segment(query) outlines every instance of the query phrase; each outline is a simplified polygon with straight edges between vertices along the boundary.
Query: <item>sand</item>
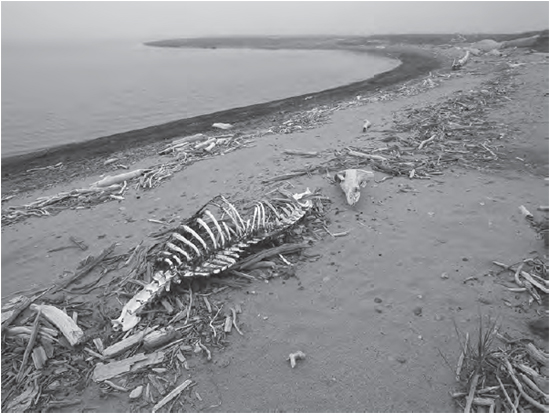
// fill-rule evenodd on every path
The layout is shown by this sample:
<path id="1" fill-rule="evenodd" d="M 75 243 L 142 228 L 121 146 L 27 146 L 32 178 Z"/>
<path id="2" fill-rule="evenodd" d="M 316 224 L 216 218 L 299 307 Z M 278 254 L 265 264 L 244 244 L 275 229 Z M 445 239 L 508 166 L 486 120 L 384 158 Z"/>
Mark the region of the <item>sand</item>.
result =
<path id="1" fill-rule="evenodd" d="M 306 251 L 319 257 L 296 264 L 296 279 L 255 282 L 245 289 L 226 292 L 226 301 L 241 304 L 244 313 L 239 317 L 244 336 L 231 335 L 229 348 L 214 354 L 211 364 L 198 357 L 190 358 L 190 374 L 203 401 L 193 399 L 185 405 L 191 411 L 240 412 L 451 412 L 456 410 L 448 392 L 456 386 L 453 369 L 460 351 L 454 324 L 463 332 L 475 332 L 480 314 L 500 317 L 502 330 L 514 337 L 531 336 L 526 324 L 547 306 L 526 306 L 527 296 L 506 291 L 501 282 L 508 282 L 509 275 L 493 276 L 493 260 L 512 264 L 536 252 L 545 253 L 544 246 L 517 210 L 521 204 L 533 211 L 548 200 L 548 123 L 548 55 L 517 50 L 504 57 L 484 56 L 474 58 L 459 74 L 418 95 L 336 111 L 328 124 L 300 133 L 267 136 L 255 141 L 255 146 L 194 164 L 151 191 L 131 191 L 123 202 L 109 202 L 86 210 L 66 210 L 47 218 L 34 218 L 2 228 L 2 297 L 23 289 L 47 287 L 92 252 L 96 254 L 114 242 L 120 243 L 116 250 L 124 253 L 161 226 L 147 219 L 187 218 L 212 197 L 222 192 L 235 199 L 263 194 L 262 180 L 305 166 L 304 158 L 282 155 L 284 149 L 322 150 L 377 144 L 381 134 L 361 133 L 364 118 L 369 118 L 375 130 L 392 130 L 392 117 L 410 107 L 418 107 L 444 99 L 456 91 L 473 89 L 507 69 L 517 87 L 505 105 L 490 109 L 490 118 L 515 130 L 501 139 L 498 160 L 480 169 L 449 168 L 444 175 L 431 180 L 393 179 L 367 185 L 357 206 L 348 206 L 340 189 L 320 174 L 290 180 L 297 190 L 319 188 L 332 202 L 329 214 L 332 232 L 351 230 L 347 237 L 326 238 Z M 84 402 L 70 410 L 123 411 L 141 410 L 120 392 L 98 400 L 97 386 L 92 385 L 80 394 Z M 90 184 L 100 178 L 99 173 L 26 193 L 9 202 L 15 204 Z M 69 236 L 81 237 L 91 248 L 86 253 L 76 249 L 47 253 L 52 248 L 67 245 Z M 308 356 L 292 370 L 286 360 L 289 353 L 301 350 Z M 133 161 L 131 169 L 150 165 L 158 156 Z M 450 68 L 451 53 L 445 49 L 441 56 Z M 537 338 L 538 344 L 548 351 L 548 342 Z M 386 175 L 375 172 L 376 181 Z M 510 69 L 508 62 L 522 64 Z"/>

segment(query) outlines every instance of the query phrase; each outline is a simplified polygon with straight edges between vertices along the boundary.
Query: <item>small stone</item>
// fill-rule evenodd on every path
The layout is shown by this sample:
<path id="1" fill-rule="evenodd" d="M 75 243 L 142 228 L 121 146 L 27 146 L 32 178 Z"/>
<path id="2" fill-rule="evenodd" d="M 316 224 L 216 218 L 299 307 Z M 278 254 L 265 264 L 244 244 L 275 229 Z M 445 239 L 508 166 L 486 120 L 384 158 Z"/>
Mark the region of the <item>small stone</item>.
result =
<path id="1" fill-rule="evenodd" d="M 378 297 L 375 297 L 374 302 L 377 303 L 382 303 L 382 299 Z"/>
<path id="2" fill-rule="evenodd" d="M 413 313 L 417 316 L 422 316 L 422 307 L 418 306 L 413 309 Z"/>
<path id="3" fill-rule="evenodd" d="M 400 356 L 396 358 L 396 362 L 397 360 L 398 362 L 403 364 L 407 362 L 407 359 L 401 356 Z"/>
<path id="4" fill-rule="evenodd" d="M 437 321 L 441 321 L 445 318 L 441 315 L 435 315 L 434 318 Z"/>
<path id="5" fill-rule="evenodd" d="M 466 262 L 470 260 L 469 259 L 465 257 L 461 259 L 463 260 L 462 261 Z"/>
<path id="6" fill-rule="evenodd" d="M 143 390 L 143 386 L 141 385 L 132 390 L 129 396 L 130 399 L 133 400 L 139 398 L 141 395 Z"/>
<path id="7" fill-rule="evenodd" d="M 383 313 L 383 310 L 381 308 L 377 307 L 375 307 L 375 311 L 378 313 Z"/>
<path id="8" fill-rule="evenodd" d="M 442 278 L 440 279 L 448 279 L 449 277 L 448 273 L 447 272 L 443 272 L 440 277 Z"/>

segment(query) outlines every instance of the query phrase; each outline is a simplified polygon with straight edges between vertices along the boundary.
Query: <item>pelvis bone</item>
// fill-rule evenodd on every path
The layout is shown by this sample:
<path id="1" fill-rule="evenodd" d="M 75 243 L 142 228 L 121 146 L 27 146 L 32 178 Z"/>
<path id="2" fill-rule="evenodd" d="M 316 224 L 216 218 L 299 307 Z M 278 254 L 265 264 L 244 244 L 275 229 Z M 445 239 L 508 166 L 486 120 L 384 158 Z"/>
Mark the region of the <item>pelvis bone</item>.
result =
<path id="1" fill-rule="evenodd" d="M 360 198 L 360 188 L 364 188 L 366 186 L 369 179 L 374 177 L 374 175 L 371 171 L 352 169 L 346 169 L 348 170 L 343 170 L 335 174 L 335 179 L 345 193 L 349 205 L 353 205 L 357 203 Z"/>

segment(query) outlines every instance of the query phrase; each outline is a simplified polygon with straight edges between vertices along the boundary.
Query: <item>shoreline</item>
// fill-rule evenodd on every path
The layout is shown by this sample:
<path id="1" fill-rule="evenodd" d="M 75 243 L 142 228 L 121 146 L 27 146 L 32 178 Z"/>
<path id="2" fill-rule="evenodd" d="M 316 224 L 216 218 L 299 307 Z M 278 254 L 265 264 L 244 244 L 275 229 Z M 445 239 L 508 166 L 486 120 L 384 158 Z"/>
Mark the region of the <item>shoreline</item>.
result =
<path id="1" fill-rule="evenodd" d="M 365 53 L 398 60 L 402 63 L 392 70 L 378 74 L 368 79 L 312 93 L 294 96 L 268 102 L 229 109 L 129 131 L 110 135 L 83 142 L 62 145 L 18 155 L 2 158 L 2 180 L 10 179 L 13 174 L 25 173 L 28 169 L 43 167 L 61 162 L 68 163 L 88 160 L 121 151 L 156 143 L 181 136 L 212 131 L 212 124 L 216 122 L 232 123 L 238 129 L 253 128 L 265 121 L 267 117 L 275 117 L 291 112 L 308 110 L 314 107 L 397 84 L 422 75 L 441 66 L 441 61 L 425 51 L 416 48 L 391 46 L 382 50 L 369 47 L 343 46 L 333 45 L 322 49 L 342 50 Z M 309 49 L 320 49 L 311 44 Z M 286 48 L 282 46 L 278 49 Z"/>

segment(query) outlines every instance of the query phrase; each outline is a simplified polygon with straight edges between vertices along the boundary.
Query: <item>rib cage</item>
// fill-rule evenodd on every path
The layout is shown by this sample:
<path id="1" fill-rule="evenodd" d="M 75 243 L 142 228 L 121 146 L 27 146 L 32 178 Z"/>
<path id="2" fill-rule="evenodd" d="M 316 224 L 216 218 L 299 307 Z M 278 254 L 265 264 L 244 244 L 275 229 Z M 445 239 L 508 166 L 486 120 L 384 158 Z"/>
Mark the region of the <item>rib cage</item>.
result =
<path id="1" fill-rule="evenodd" d="M 119 318 L 112 321 L 114 329 L 127 331 L 137 325 L 140 319 L 138 314 L 164 291 L 169 291 L 172 282 L 178 283 L 185 277 L 204 277 L 221 273 L 234 265 L 249 252 L 250 247 L 278 234 L 293 225 L 306 215 L 312 204 L 311 201 L 300 202 L 300 197 L 311 194 L 308 189 L 305 193 L 283 198 L 265 199 L 255 202 L 249 219 L 245 220 L 233 204 L 221 196 L 216 197 L 204 206 L 188 220 L 173 231 L 157 255 L 153 280 L 133 297 L 124 307 Z M 213 205 L 221 212 L 218 219 L 207 207 Z"/>

